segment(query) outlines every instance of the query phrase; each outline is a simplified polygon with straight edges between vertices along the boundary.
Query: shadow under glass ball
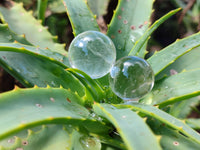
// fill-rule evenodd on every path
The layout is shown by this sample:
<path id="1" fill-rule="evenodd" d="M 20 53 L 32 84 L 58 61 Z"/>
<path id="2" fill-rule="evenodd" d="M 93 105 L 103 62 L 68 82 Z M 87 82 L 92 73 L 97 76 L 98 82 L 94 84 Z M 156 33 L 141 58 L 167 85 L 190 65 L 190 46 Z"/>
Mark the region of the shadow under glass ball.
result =
<path id="1" fill-rule="evenodd" d="M 116 57 L 116 50 L 114 45 L 110 38 L 103 34 L 103 33 L 96 31 L 87 31 L 82 33 L 75 37 L 73 41 L 71 43 L 69 49 L 69 60 L 72 67 L 81 70 L 86 73 L 92 78 L 94 79 L 102 77 L 106 75 L 110 70 L 115 61 Z"/>
<path id="2" fill-rule="evenodd" d="M 149 92 L 150 92 L 153 87 L 154 83 L 154 74 L 152 69 L 150 65 L 144 59 L 134 56 L 128 56 L 120 59 L 115 63 L 111 69 L 109 78 L 110 86 L 114 93 L 125 101 L 138 101 L 138 100 Z"/>

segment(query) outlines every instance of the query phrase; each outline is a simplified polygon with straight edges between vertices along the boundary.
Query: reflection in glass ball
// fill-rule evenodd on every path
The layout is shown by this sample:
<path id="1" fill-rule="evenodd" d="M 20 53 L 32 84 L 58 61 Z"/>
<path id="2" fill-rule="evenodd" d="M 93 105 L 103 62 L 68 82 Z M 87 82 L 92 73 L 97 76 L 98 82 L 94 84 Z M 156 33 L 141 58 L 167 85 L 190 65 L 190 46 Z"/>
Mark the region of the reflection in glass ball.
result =
<path id="1" fill-rule="evenodd" d="M 92 78 L 94 79 L 102 77 L 106 75 L 110 70 L 115 61 L 116 57 L 116 50 L 114 45 L 110 38 L 103 34 L 103 33 L 96 31 L 87 31 L 80 34 L 74 38 L 74 39 L 71 43 L 69 49 L 69 60 L 72 67 L 81 70 L 86 73 Z"/>
<path id="2" fill-rule="evenodd" d="M 152 69 L 150 65 L 144 59 L 134 56 L 128 56 L 120 59 L 114 64 L 112 68 L 111 67 L 109 82 L 110 80 L 110 86 L 114 93 L 121 98 L 126 101 L 137 101 L 142 97 L 148 93 L 153 88 L 154 82 L 154 74 Z"/>

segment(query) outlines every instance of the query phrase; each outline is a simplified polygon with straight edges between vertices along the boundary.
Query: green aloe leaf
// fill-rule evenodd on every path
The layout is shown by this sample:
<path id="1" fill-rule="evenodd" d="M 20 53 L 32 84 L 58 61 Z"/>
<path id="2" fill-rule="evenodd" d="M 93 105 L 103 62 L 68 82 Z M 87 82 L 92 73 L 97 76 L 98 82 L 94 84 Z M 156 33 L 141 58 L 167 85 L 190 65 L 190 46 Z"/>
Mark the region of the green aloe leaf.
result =
<path id="1" fill-rule="evenodd" d="M 0 139 L 2 139 L 27 128 L 33 127 L 44 124 L 65 124 L 79 126 L 88 130 L 93 133 L 98 133 L 107 132 L 109 128 L 104 123 L 90 117 L 89 111 L 84 107 L 76 103 L 83 103 L 83 99 L 81 99 L 78 95 L 71 91 L 61 88 L 37 88 L 32 89 L 21 89 L 17 88 L 12 91 L 5 93 L 1 94 L 0 105 L 0 120 L 4 120 L 0 122 Z"/>
<path id="2" fill-rule="evenodd" d="M 147 121 L 151 128 L 154 132 L 156 134 L 161 137 L 160 143 L 163 149 L 164 150 L 190 150 L 188 149 L 194 150 L 198 150 L 200 145 L 192 140 L 187 138 L 187 137 L 181 134 L 175 130 L 169 128 L 164 124 L 157 121 L 154 120 L 156 119 L 148 119 Z"/>
<path id="3" fill-rule="evenodd" d="M 200 119 L 198 118 L 187 118 L 189 119 L 185 119 L 186 124 L 187 124 L 192 128 L 196 130 L 200 130 Z"/>
<path id="4" fill-rule="evenodd" d="M 22 53 L 14 52 L 0 52 L 0 63 L 3 68 L 17 79 L 23 84 L 27 87 L 31 87 L 35 85 L 39 86 L 40 87 L 45 87 L 49 85 L 53 87 L 58 87 L 62 86 L 67 89 L 70 88 L 73 92 L 77 92 L 82 98 L 85 94 L 89 97 L 84 97 L 90 99 L 90 94 L 83 84 L 75 77 L 61 66 L 47 59 L 44 60 L 34 56 Z"/>
<path id="5" fill-rule="evenodd" d="M 157 80 L 158 80 L 164 77 L 169 76 L 175 73 L 175 74 L 180 73 L 184 71 L 198 69 L 200 68 L 200 47 L 197 47 L 193 49 L 187 53 L 182 56 L 173 63 L 170 65 L 157 75 Z"/>
<path id="6" fill-rule="evenodd" d="M 70 66 L 68 58 L 66 56 L 56 52 L 50 50 L 44 49 L 38 48 L 40 47 L 35 47 L 22 44 L 16 42 L 14 43 L 0 43 L 0 51 L 5 51 L 14 52 L 23 53 L 31 55 L 38 57 L 40 57 L 42 59 L 47 59 L 63 67 L 63 68 L 67 68 L 67 66 Z"/>
<path id="7" fill-rule="evenodd" d="M 26 40 L 24 35 L 18 35 L 10 30 L 8 26 L 8 24 L 0 24 L 0 43 L 14 43 L 12 42 L 17 41 L 23 44 L 30 45 L 32 44 L 30 43 Z"/>
<path id="8" fill-rule="evenodd" d="M 180 119 L 184 119 L 188 117 L 192 111 L 193 110 L 195 110 L 196 106 L 198 106 L 199 103 L 200 105 L 200 100 L 198 96 L 196 97 L 195 97 L 182 101 L 176 103 L 170 106 L 169 113 L 170 114 L 173 116 L 174 116 Z"/>
<path id="9" fill-rule="evenodd" d="M 110 24 L 108 25 L 108 29 L 107 34 L 113 41 L 116 47 L 117 51 L 117 59 L 128 55 L 128 54 L 134 45 L 137 40 L 142 36 L 147 29 L 149 24 L 149 19 L 152 12 L 152 8 L 153 0 L 144 1 L 138 0 L 120 0 L 117 7 L 116 11 L 114 11 L 114 15 L 112 19 Z"/>
<path id="10" fill-rule="evenodd" d="M 200 144 L 200 134 L 198 133 L 183 122 L 180 120 L 159 109 L 155 107 L 147 105 L 141 104 L 138 103 L 138 104 L 135 103 L 131 105 L 116 105 L 116 107 L 121 108 L 127 108 L 131 109 L 135 111 L 138 111 L 142 113 L 159 121 L 165 125 L 168 126 L 173 129 L 181 133 L 193 141 L 199 144 Z"/>
<path id="11" fill-rule="evenodd" d="M 188 52 L 194 48 L 199 46 L 200 44 L 200 33 L 197 33 L 193 35 L 180 40 L 178 40 L 169 46 L 160 51 L 156 53 L 151 57 L 148 60 L 148 61 L 152 67 L 153 70 L 155 75 L 157 75 L 168 66 L 171 64 L 180 57 Z"/>
<path id="12" fill-rule="evenodd" d="M 8 8 L 1 6 L 0 7 L 0 12 L 2 17 L 3 22 L 6 22 L 11 30 L 17 34 L 21 35 L 24 34 L 24 35 L 29 42 L 34 45 L 43 48 L 47 48 L 47 47 L 52 50 L 58 52 L 63 53 L 65 52 L 64 45 L 65 44 L 59 44 L 54 42 L 55 37 L 52 36 L 45 27 L 41 25 L 41 22 L 35 19 L 32 15 L 32 13 L 26 11 L 23 7 L 21 3 L 20 4 L 16 3 L 12 3 L 10 7 Z"/>
<path id="13" fill-rule="evenodd" d="M 145 121 L 134 112 L 129 109 L 118 109 L 115 107 L 111 105 L 107 104 L 97 104 L 97 103 L 93 105 L 94 111 L 99 115 L 107 119 L 114 125 L 121 136 L 126 145 L 129 150 L 139 150 L 143 149 L 147 150 L 154 149 L 154 150 L 161 149 L 158 143 L 158 139 L 156 139 L 156 137 L 151 131 L 146 124 Z M 151 147 L 148 146 L 151 145 Z"/>
<path id="14" fill-rule="evenodd" d="M 5 139 L 0 141 L 0 150 L 13 150 L 20 149 L 20 148 L 24 150 L 33 150 L 37 149 L 44 150 L 54 150 L 58 148 L 59 146 L 59 150 L 65 150 L 65 149 L 70 147 L 71 140 L 70 137 L 71 132 L 66 126 L 60 125 L 44 125 L 41 127 L 33 128 L 26 130 L 24 130 Z"/>
<path id="15" fill-rule="evenodd" d="M 109 1 L 110 0 L 89 0 L 87 1 L 88 5 L 94 14 L 98 16 L 102 16 L 106 14 L 107 13 L 107 9 Z"/>
<path id="16" fill-rule="evenodd" d="M 159 105 L 159 107 L 163 107 L 169 104 L 189 98 L 196 96 L 198 96 L 200 93 L 200 88 L 199 86 L 200 82 L 200 78 L 199 73 L 200 75 L 200 69 L 196 69 L 198 70 L 193 70 L 184 72 L 174 75 L 171 76 L 167 78 L 165 78 L 156 82 L 155 86 L 151 92 L 146 96 L 144 97 L 142 101 L 146 103 Z"/>
<path id="17" fill-rule="evenodd" d="M 63 0 L 64 4 L 65 7 L 69 18 L 73 29 L 73 33 L 74 35 L 75 36 L 85 31 L 86 31 L 90 30 L 99 31 L 99 27 L 96 21 L 96 19 L 94 15 L 89 8 L 86 3 L 86 1 L 82 0 Z"/>
<path id="18" fill-rule="evenodd" d="M 135 44 L 133 48 L 131 50 L 128 55 L 132 55 L 134 56 L 136 55 L 140 57 L 144 57 L 146 53 L 146 49 L 143 48 L 143 47 L 150 36 L 160 25 L 170 17 L 175 14 L 179 11 L 180 11 L 180 8 L 177 9 L 172 11 L 171 11 L 161 18 L 154 23 L 144 34 Z"/>
<path id="19" fill-rule="evenodd" d="M 65 13 L 66 11 L 66 10 L 63 4 L 63 0 L 58 0 L 54 1 L 51 1 L 48 5 L 49 9 L 54 13 Z"/>

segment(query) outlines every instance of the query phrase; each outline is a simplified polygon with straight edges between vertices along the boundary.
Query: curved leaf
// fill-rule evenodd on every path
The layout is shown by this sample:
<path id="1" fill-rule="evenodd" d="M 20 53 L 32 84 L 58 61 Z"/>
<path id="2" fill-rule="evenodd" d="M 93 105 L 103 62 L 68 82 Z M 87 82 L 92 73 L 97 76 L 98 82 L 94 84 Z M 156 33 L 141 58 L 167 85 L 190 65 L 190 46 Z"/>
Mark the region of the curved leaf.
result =
<path id="1" fill-rule="evenodd" d="M 61 88 L 43 88 L 25 89 L 25 90 L 17 88 L 10 92 L 4 93 L 0 95 L 0 136 L 0 140 L 12 134 L 28 128 L 44 124 L 71 124 L 77 126 L 84 127 L 91 132 L 96 133 L 106 132 L 109 128 L 105 126 L 105 123 L 99 121 L 92 118 L 89 118 L 90 114 L 88 110 L 84 107 L 76 103 L 82 104 L 84 100 L 80 98 L 77 94 L 75 94 L 69 90 Z"/>
<path id="2" fill-rule="evenodd" d="M 30 45 L 32 44 L 30 43 L 24 38 L 26 37 L 22 35 L 18 35 L 10 30 L 8 26 L 8 24 L 0 24 L 0 43 L 14 43 L 12 42 L 17 41 L 23 44 Z"/>
<path id="3" fill-rule="evenodd" d="M 12 75 L 23 84 L 28 87 L 32 87 L 32 86 L 36 85 L 40 87 L 45 87 L 49 85 L 53 87 L 58 87 L 62 86 L 67 89 L 69 88 L 74 92 L 76 92 L 82 97 L 87 95 L 89 97 L 85 97 L 87 100 L 87 98 L 91 100 L 91 98 L 90 94 L 80 81 L 70 73 L 67 71 L 62 67 L 53 62 L 46 59 L 44 60 L 28 54 L 13 52 L 0 52 L 0 63 L 3 68 Z"/>
<path id="4" fill-rule="evenodd" d="M 179 11 L 180 11 L 180 8 L 177 9 L 172 11 L 171 11 L 161 18 L 154 23 L 144 34 L 135 44 L 133 48 L 131 50 L 128 55 L 133 55 L 133 56 L 137 55 L 139 57 L 144 57 L 146 52 L 147 51 L 143 48 L 141 47 L 143 47 L 150 36 L 160 25 L 170 17 Z"/>
<path id="5" fill-rule="evenodd" d="M 156 82 L 155 86 L 151 92 L 140 101 L 142 101 L 146 103 L 159 105 L 159 107 L 163 107 L 172 103 L 189 98 L 200 95 L 200 78 L 199 73 L 200 75 L 200 69 L 196 70 L 193 70 L 184 72 L 177 74 Z"/>
<path id="6" fill-rule="evenodd" d="M 105 104 L 97 104 L 97 103 L 93 105 L 94 111 L 99 115 L 106 118 L 107 119 L 114 125 L 121 136 L 126 145 L 129 150 L 143 150 L 141 149 L 149 150 L 153 150 L 151 149 L 157 150 L 161 150 L 161 149 L 158 143 L 158 140 L 148 127 L 143 119 L 141 118 L 134 112 L 129 109 L 118 109 L 115 107 L 111 105 Z"/>
<path id="7" fill-rule="evenodd" d="M 74 36 L 75 36 L 85 31 L 91 30 L 98 31 L 99 31 L 99 27 L 96 21 L 96 18 L 92 13 L 86 3 L 86 1 L 82 0 L 63 0 L 64 4 L 65 7 L 69 18 L 73 29 L 73 32 Z"/>
<path id="8" fill-rule="evenodd" d="M 67 128 L 62 125 L 47 125 L 49 126 L 43 125 L 39 130 L 35 131 L 34 130 L 36 129 L 28 129 L 28 131 L 24 130 L 5 139 L 1 141 L 0 142 L 0 150 L 13 150 L 20 149 L 20 148 L 24 150 L 33 150 L 37 149 L 44 150 L 54 150 L 58 148 L 58 146 L 60 150 L 64 150 L 69 147 L 70 147 L 71 140 L 70 137 L 70 133 Z"/>
<path id="9" fill-rule="evenodd" d="M 50 34 L 46 28 L 42 26 L 40 21 L 36 20 L 32 15 L 32 14 L 28 12 L 23 8 L 22 4 L 12 3 L 10 8 L 5 8 L 7 7 L 0 6 L 0 11 L 2 15 L 3 22 L 7 22 L 10 29 L 17 34 L 21 35 L 24 34 L 27 40 L 32 44 L 36 46 L 38 46 L 42 48 L 48 48 L 54 51 L 62 53 L 66 52 L 64 48 L 64 44 L 59 44 L 54 42 L 54 37 Z"/>
<path id="10" fill-rule="evenodd" d="M 180 40 L 178 40 L 169 46 L 160 51 L 156 53 L 151 57 L 148 60 L 153 70 L 155 75 L 157 75 L 168 66 L 171 64 L 180 57 L 194 48 L 199 46 L 200 44 L 200 33 L 195 33 L 197 34 L 193 34 L 193 35 Z"/>
<path id="11" fill-rule="evenodd" d="M 70 66 L 68 58 L 66 56 L 56 52 L 50 50 L 44 49 L 42 49 L 38 47 L 36 47 L 25 45 L 16 42 L 14 43 L 0 43 L 0 51 L 5 51 L 14 52 L 23 53 L 31 55 L 38 57 L 40 57 L 42 59 L 47 59 L 63 67 L 63 68 L 67 68 L 67 66 Z"/>
<path id="12" fill-rule="evenodd" d="M 137 103 L 139 104 L 133 103 L 135 104 L 127 105 L 116 105 L 116 107 L 121 108 L 129 108 L 135 111 L 138 111 L 142 113 L 158 120 L 168 126 L 180 132 L 187 137 L 193 141 L 199 144 L 200 144 L 200 134 L 198 133 L 183 122 L 180 120 L 157 108 L 152 106 L 141 104 Z"/>
<path id="13" fill-rule="evenodd" d="M 128 54 L 134 45 L 135 43 L 144 33 L 147 30 L 149 22 L 148 23 L 152 10 L 152 8 L 153 0 L 144 1 L 138 0 L 120 0 L 117 7 L 116 11 L 114 11 L 114 15 L 108 27 L 107 35 L 112 39 L 116 47 L 117 53 L 117 59 L 128 55 Z"/>

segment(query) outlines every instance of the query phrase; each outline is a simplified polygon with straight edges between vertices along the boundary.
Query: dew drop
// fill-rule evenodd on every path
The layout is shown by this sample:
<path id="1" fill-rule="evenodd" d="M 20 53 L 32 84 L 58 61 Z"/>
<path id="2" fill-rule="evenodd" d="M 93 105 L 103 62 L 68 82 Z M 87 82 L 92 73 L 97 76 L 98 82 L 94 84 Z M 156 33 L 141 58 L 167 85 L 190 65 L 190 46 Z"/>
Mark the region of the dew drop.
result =
<path id="1" fill-rule="evenodd" d="M 82 146 L 85 150 L 88 150 L 101 149 L 101 145 L 100 140 L 94 137 L 91 137 L 83 136 L 80 138 L 80 142 Z"/>
<path id="2" fill-rule="evenodd" d="M 128 56 L 120 59 L 115 63 L 111 69 L 109 78 L 110 86 L 114 93 L 121 98 L 126 101 L 136 101 L 140 98 L 147 94 L 153 88 L 154 82 L 154 76 L 153 71 L 151 67 L 144 59 L 134 56 Z"/>
<path id="3" fill-rule="evenodd" d="M 91 76 L 90 77 L 94 79 L 102 77 L 106 75 L 110 70 L 116 58 L 116 52 L 115 47 L 113 43 L 110 38 L 103 34 L 103 33 L 95 31 L 86 31 L 76 36 L 70 45 L 69 50 L 69 60 L 72 67 L 75 68 L 79 69 Z"/>

